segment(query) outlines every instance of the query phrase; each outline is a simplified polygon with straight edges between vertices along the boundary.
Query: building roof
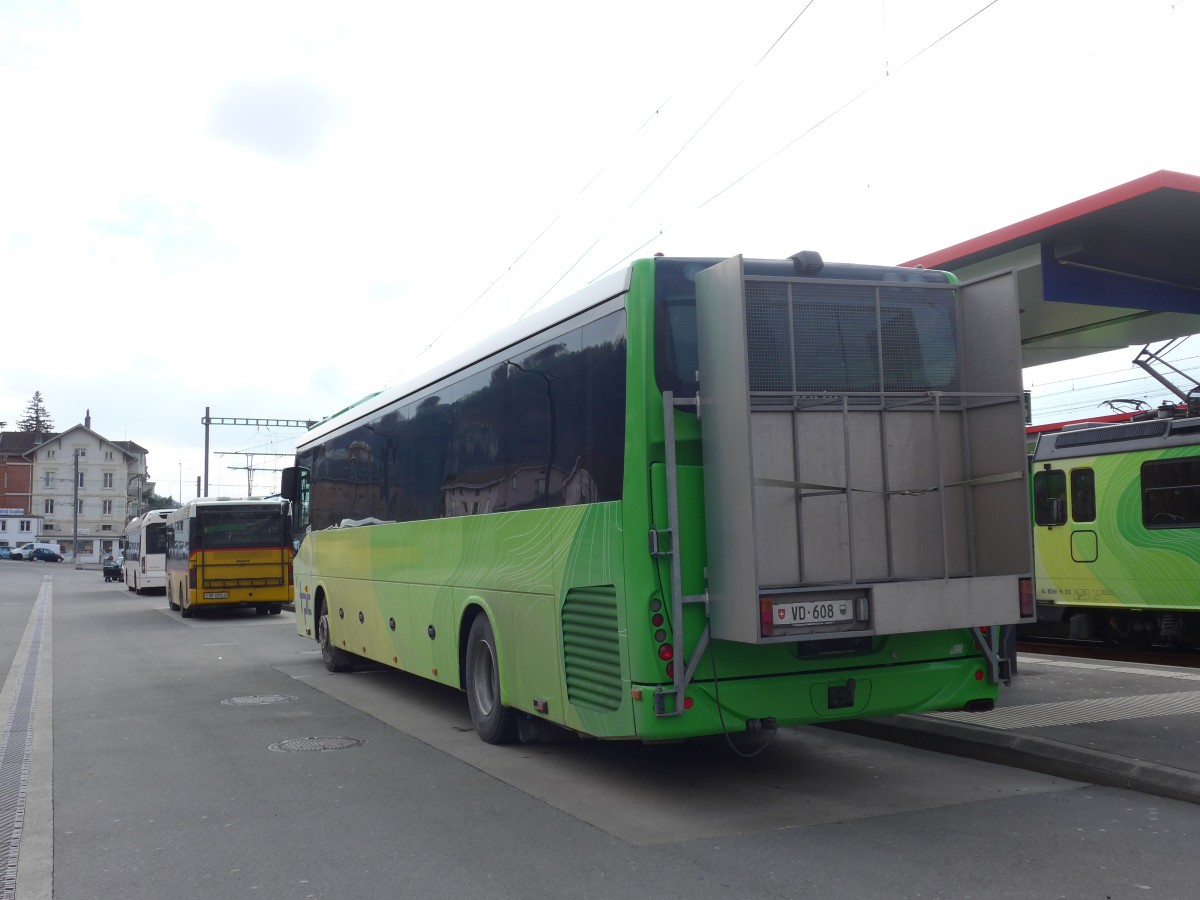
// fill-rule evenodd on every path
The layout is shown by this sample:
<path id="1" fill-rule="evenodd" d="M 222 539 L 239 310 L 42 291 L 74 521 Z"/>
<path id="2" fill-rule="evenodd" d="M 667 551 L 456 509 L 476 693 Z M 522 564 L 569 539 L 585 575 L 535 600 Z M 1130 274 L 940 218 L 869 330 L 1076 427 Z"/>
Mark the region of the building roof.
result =
<path id="1" fill-rule="evenodd" d="M 76 431 L 83 431 L 95 437 L 101 442 L 114 446 L 131 458 L 149 452 L 132 440 L 112 441 L 82 425 L 76 425 L 62 432 L 49 433 L 45 432 L 11 431 L 0 432 L 0 456 L 25 456 L 37 448 L 54 442 Z"/>
<path id="2" fill-rule="evenodd" d="M 953 271 L 965 282 L 1007 270 L 1016 270 L 1024 366 L 1036 365 L 1200 332 L 1200 236 L 1200 177 L 1165 170 L 1154 173 L 905 263 Z"/>
<path id="3" fill-rule="evenodd" d="M 23 455 L 34 448 L 56 437 L 57 433 L 21 431 L 5 431 L 0 433 L 0 455 Z"/>

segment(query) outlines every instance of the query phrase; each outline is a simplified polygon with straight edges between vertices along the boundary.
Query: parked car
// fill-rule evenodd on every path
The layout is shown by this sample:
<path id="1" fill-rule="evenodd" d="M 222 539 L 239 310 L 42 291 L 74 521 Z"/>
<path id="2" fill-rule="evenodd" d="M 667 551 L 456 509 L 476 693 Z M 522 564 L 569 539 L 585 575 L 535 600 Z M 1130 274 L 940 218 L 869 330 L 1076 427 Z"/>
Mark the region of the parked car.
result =
<path id="1" fill-rule="evenodd" d="M 54 562 L 61 562 L 64 558 L 61 554 L 49 549 L 38 547 L 33 550 L 29 558 L 35 560 Z"/>
<path id="2" fill-rule="evenodd" d="M 0 546 L 0 559 L 7 559 L 11 558 L 11 549 L 6 546 Z"/>
<path id="3" fill-rule="evenodd" d="M 62 556 L 62 548 L 60 544 L 48 542 L 30 542 L 19 547 L 11 548 L 11 559 L 18 559 L 29 560 L 34 558 L 33 551 L 37 549 L 43 549 Z"/>

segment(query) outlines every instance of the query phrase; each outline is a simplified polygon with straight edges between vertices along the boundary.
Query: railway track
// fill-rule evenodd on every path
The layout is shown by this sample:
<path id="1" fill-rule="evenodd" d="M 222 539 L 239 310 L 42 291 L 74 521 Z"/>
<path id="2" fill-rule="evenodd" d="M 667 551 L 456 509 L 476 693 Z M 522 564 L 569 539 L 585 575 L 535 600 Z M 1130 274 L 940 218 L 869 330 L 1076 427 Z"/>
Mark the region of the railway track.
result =
<path id="1" fill-rule="evenodd" d="M 1119 648 L 1097 641 L 1047 637 L 1022 637 L 1016 644 L 1018 653 L 1027 653 L 1143 664 L 1200 668 L 1200 648 L 1184 649 L 1173 647 L 1153 647 L 1137 650 Z"/>

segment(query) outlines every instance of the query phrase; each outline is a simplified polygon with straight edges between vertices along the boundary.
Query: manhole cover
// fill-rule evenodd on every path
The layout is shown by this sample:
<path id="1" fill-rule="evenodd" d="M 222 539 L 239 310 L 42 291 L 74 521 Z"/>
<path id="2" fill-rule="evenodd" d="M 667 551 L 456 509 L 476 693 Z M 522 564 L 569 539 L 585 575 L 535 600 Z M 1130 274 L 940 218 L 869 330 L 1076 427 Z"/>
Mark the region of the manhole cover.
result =
<path id="1" fill-rule="evenodd" d="M 307 738 L 291 739 L 273 743 L 268 748 L 273 751 L 289 752 L 325 751 L 347 749 L 361 746 L 367 743 L 367 739 L 359 739 L 343 737 L 305 737 Z"/>
<path id="2" fill-rule="evenodd" d="M 268 694 L 266 695 L 253 695 L 229 698 L 221 701 L 221 705 L 244 706 L 252 706 L 288 702 L 299 699 L 294 696 L 275 694 Z"/>

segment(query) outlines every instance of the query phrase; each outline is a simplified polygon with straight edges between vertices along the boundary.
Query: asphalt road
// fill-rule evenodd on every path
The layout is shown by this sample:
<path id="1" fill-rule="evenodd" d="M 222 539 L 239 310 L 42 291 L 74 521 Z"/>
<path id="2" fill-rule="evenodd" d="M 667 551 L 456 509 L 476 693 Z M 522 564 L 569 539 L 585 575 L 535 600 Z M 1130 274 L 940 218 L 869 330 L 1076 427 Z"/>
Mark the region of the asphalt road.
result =
<path id="1" fill-rule="evenodd" d="M 597 742 L 492 747 L 474 737 L 462 695 L 398 672 L 380 671 L 330 675 L 312 645 L 295 635 L 292 614 L 258 618 L 251 610 L 183 621 L 162 596 L 140 596 L 69 565 L 0 561 L 0 713 L 7 721 L 30 693 L 16 690 L 36 654 L 34 721 L 22 785 L 15 896 L 24 900 L 222 898 L 829 898 L 1194 898 L 1191 847 L 1200 833 L 1200 806 L 815 728 L 784 730 L 754 758 L 736 756 L 720 741 L 655 746 Z M 344 749 L 289 751 L 287 741 L 336 738 Z"/>

